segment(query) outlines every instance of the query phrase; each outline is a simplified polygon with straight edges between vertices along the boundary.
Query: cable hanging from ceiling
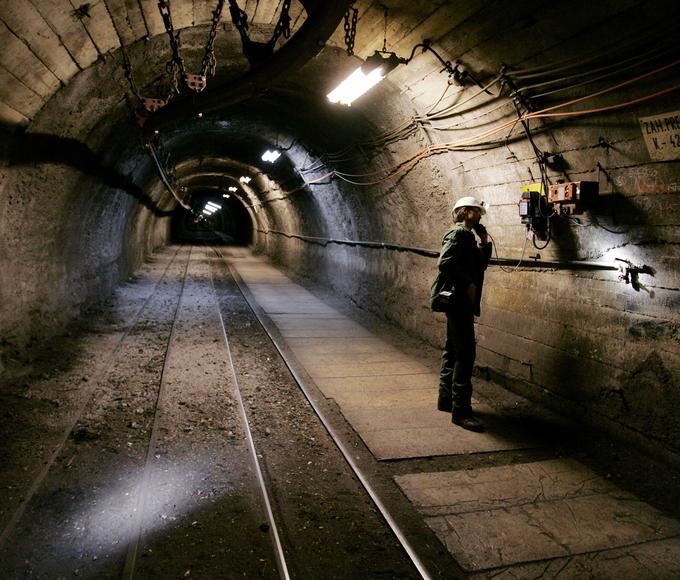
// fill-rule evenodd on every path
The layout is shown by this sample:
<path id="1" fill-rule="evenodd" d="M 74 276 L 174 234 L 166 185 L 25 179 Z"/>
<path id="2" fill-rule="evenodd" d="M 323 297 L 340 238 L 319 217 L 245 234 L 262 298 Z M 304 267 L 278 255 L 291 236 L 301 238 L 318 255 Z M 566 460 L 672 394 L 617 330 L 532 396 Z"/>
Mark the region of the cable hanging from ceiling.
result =
<path id="1" fill-rule="evenodd" d="M 532 119 L 582 116 L 609 112 L 632 106 L 670 93 L 680 89 L 680 84 L 672 85 L 658 91 L 619 103 L 593 108 L 574 111 L 562 111 L 558 110 L 602 95 L 614 92 L 669 69 L 680 64 L 679 59 L 660 67 L 593 93 L 534 111 L 519 112 L 515 118 L 504 122 L 480 133 L 467 137 L 458 141 L 428 146 L 385 172 L 373 172 L 362 174 L 355 174 L 334 170 L 325 176 L 332 175 L 342 180 L 357 186 L 370 186 L 377 185 L 408 172 L 421 160 L 432 155 L 440 154 L 464 148 L 470 145 L 482 143 L 487 139 L 505 130 L 514 128 L 518 124 Z M 372 177 L 376 178 L 371 180 L 358 180 L 353 177 Z M 536 155 L 546 155 L 538 150 Z M 309 185 L 315 181 L 307 181 Z"/>
<path id="2" fill-rule="evenodd" d="M 458 61 L 454 67 L 433 50 L 431 50 L 449 73 L 449 82 L 438 100 L 428 108 L 425 114 L 411 117 L 396 127 L 366 141 L 361 141 L 336 153 L 344 160 L 349 160 L 351 148 L 355 147 L 363 151 L 381 148 L 390 143 L 413 136 L 425 127 L 437 131 L 470 129 L 469 122 L 460 121 L 452 125 L 440 126 L 438 122 L 454 116 L 460 116 L 473 109 L 488 106 L 494 101 L 505 97 L 502 84 L 497 96 L 489 93 L 493 86 L 504 81 L 531 78 L 534 84 L 516 89 L 522 95 L 527 95 L 539 88 L 561 85 L 538 94 L 532 94 L 532 98 L 540 98 L 604 80 L 647 65 L 657 63 L 663 57 L 676 50 L 673 42 L 674 34 L 660 35 L 663 40 L 656 42 L 654 47 L 650 50 L 648 39 L 659 37 L 659 30 L 649 30 L 648 37 L 610 43 L 610 48 L 598 54 L 590 54 L 585 57 L 575 57 L 539 67 L 514 71 L 504 66 L 500 74 L 483 86 L 470 74 L 466 74 L 481 88 L 464 99 L 434 110 L 444 98 L 450 87 L 453 72 L 457 72 L 459 80 L 461 76 Z M 506 100 L 490 111 L 486 111 L 470 120 L 477 119 L 504 108 L 509 110 L 504 116 L 510 115 L 512 101 Z M 406 64 L 413 58 L 417 49 L 424 46 L 424 53 L 431 44 L 427 41 L 414 47 L 408 59 L 401 59 L 392 53 L 387 53 L 399 62 Z M 355 27 L 349 35 L 349 9 L 346 15 L 345 31 L 348 54 L 353 54 L 349 40 L 356 35 Z M 387 30 L 385 26 L 382 52 L 386 52 Z M 491 97 L 482 101 L 476 100 L 485 93 Z M 677 30 L 677 24 L 671 24 L 669 30 Z M 555 79 L 555 71 L 565 73 Z M 331 159 L 333 154 L 325 154 L 326 158 Z M 509 94 L 511 100 L 517 95 Z M 584 65 L 591 65 L 584 71 Z M 575 84 L 577 79 L 584 79 Z"/>
<path id="3" fill-rule="evenodd" d="M 500 74 L 461 101 L 434 110 L 444 98 L 449 87 L 445 88 L 444 93 L 424 114 L 407 119 L 399 125 L 369 140 L 359 141 L 335 152 L 325 152 L 313 166 L 303 168 L 302 173 L 310 173 L 323 169 L 325 163 L 338 164 L 355 158 L 354 149 L 364 153 L 371 150 L 381 150 L 385 145 L 416 135 L 419 129 L 426 126 L 434 130 L 469 130 L 479 126 L 471 126 L 470 122 L 507 108 L 501 118 L 510 116 L 515 103 L 525 102 L 533 89 L 563 84 L 553 89 L 532 95 L 536 99 L 597 82 L 654 64 L 676 50 L 665 41 L 657 47 L 630 55 L 639 48 L 640 42 L 619 43 L 607 56 L 617 55 L 620 59 L 615 62 L 605 62 L 597 56 L 565 61 L 558 67 L 547 65 L 538 69 L 526 69 L 514 72 L 504 65 Z M 675 61 L 586 96 L 545 108 L 539 112 L 533 112 L 528 108 L 523 112 L 515 110 L 515 117 L 492 128 L 456 142 L 429 147 L 415 156 L 428 155 L 450 150 L 484 146 L 501 146 L 508 138 L 491 141 L 487 138 L 507 129 L 513 130 L 518 123 L 525 124 L 531 119 L 557 118 L 607 112 L 649 100 L 675 90 L 671 87 L 643 97 L 622 103 L 589 110 L 557 113 L 556 109 L 621 88 L 648 76 L 677 65 Z M 499 105 L 478 115 L 447 126 L 438 126 L 437 122 L 453 116 L 459 116 L 477 108 L 486 107 L 499 100 L 504 100 Z M 530 76 L 535 81 L 532 85 L 518 88 L 514 81 Z M 394 172 L 402 173 L 402 163 L 388 173 L 388 179 Z M 556 68 L 568 73 L 555 78 L 553 72 Z M 334 174 L 341 178 L 354 176 L 335 170 Z M 499 83 L 500 89 L 496 95 L 488 91 Z M 584 71 L 582 67 L 585 61 L 593 66 Z M 482 102 L 474 100 L 484 95 L 488 95 Z M 534 149 L 538 159 L 544 154 Z M 575 85 L 573 81 L 579 78 L 583 80 Z M 365 185 L 372 185 L 377 182 L 373 181 Z"/>

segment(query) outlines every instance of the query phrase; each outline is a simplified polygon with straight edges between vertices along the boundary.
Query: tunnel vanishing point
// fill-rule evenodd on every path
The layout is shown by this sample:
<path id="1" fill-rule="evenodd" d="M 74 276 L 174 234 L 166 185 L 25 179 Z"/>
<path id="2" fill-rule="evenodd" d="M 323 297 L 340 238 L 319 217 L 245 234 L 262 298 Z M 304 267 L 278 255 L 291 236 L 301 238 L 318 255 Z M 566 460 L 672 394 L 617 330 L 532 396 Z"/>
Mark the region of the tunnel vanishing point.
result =
<path id="1" fill-rule="evenodd" d="M 441 346 L 444 317 L 431 311 L 429 299 L 443 233 L 450 227 L 452 204 L 461 196 L 474 196 L 490 205 L 483 220 L 494 242 L 477 333 L 476 374 L 510 391 L 676 466 L 680 465 L 680 201 L 679 4 L 665 0 L 590 2 L 395 0 L 344 2 L 297 0 L 85 2 L 20 0 L 0 3 L 0 313 L 0 373 L 8 376 L 34 359 L 166 245 L 216 239 L 251 249 L 296 281 L 322 287 L 428 345 Z M 385 78 L 348 105 L 326 96 L 361 65 L 365 74 L 380 64 Z M 278 151 L 278 159 L 263 161 L 265 151 Z"/>

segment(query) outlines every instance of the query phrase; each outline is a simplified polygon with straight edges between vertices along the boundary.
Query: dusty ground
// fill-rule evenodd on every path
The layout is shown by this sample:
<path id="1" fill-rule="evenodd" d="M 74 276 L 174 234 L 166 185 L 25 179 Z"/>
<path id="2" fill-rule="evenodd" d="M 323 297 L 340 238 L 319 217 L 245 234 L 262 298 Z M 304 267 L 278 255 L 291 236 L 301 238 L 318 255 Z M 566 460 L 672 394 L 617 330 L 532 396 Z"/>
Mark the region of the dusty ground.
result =
<path id="1" fill-rule="evenodd" d="M 1 378 L 0 467 L 0 575 L 4 578 L 120 578 L 133 545 L 138 545 L 135 561 L 136 578 L 277 578 L 268 527 L 248 454 L 210 278 L 212 272 L 240 387 L 265 476 L 274 489 L 271 500 L 294 578 L 417 578 L 417 574 L 326 434 L 222 265 L 197 247 L 188 268 L 189 248 L 172 248 L 160 253 L 110 299 L 32 360 L 16 361 Z M 442 579 L 463 575 L 392 482 L 393 475 L 506 465 L 564 456 L 576 457 L 597 473 L 665 512 L 680 517 L 678 472 L 631 448 L 558 418 L 496 387 L 481 383 L 477 393 L 504 413 L 532 427 L 546 444 L 537 449 L 384 462 L 376 462 L 330 401 L 326 406 L 330 417 L 402 525 L 423 542 L 418 547 Z M 436 365 L 437 351 L 395 331 L 393 327 L 316 288 L 318 294 L 386 340 Z M 145 479 L 149 489 L 141 501 L 138 490 Z"/>
<path id="2" fill-rule="evenodd" d="M 182 248 L 172 262 L 174 250 L 161 253 L 135 278 L 67 337 L 35 358 L 5 373 L 0 394 L 3 403 L 0 512 L 4 531 L 0 567 L 2 578 L 120 578 L 140 529 L 139 506 L 144 506 L 135 564 L 136 578 L 202 578 L 277 577 L 268 527 L 248 453 L 221 331 L 205 251 L 194 248 L 185 283 L 181 282 L 190 249 Z M 291 572 L 296 578 L 417 577 L 406 557 L 310 409 L 232 282 L 216 283 L 239 383 L 266 478 L 273 488 L 271 499 Z M 141 482 L 147 481 L 146 494 L 140 499 Z"/>

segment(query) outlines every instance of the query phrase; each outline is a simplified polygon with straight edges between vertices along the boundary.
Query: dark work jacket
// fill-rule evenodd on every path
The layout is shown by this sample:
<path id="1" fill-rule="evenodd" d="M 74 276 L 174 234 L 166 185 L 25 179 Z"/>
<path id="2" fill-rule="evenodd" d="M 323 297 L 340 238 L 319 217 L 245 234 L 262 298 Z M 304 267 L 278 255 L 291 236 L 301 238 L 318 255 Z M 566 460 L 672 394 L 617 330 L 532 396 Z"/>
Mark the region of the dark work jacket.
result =
<path id="1" fill-rule="evenodd" d="M 453 295 L 454 299 L 448 309 L 472 306 L 473 313 L 479 317 L 484 274 L 491 256 L 492 247 L 491 243 L 478 245 L 474 234 L 459 223 L 453 226 L 443 237 L 442 246 L 438 262 L 439 273 L 453 289 Z M 476 303 L 471 305 L 466 291 L 471 283 L 475 284 L 477 288 Z"/>

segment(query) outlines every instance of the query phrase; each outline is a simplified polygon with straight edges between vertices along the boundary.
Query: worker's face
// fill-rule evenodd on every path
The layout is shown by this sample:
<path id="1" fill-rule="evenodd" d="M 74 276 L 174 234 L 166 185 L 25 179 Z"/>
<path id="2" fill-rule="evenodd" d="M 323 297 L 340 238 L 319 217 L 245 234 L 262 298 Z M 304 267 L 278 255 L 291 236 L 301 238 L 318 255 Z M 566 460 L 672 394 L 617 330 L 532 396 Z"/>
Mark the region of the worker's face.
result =
<path id="1" fill-rule="evenodd" d="M 481 209 L 474 207 L 468 207 L 467 210 L 467 216 L 466 214 L 467 220 L 473 225 L 477 225 L 480 221 L 482 216 Z"/>

